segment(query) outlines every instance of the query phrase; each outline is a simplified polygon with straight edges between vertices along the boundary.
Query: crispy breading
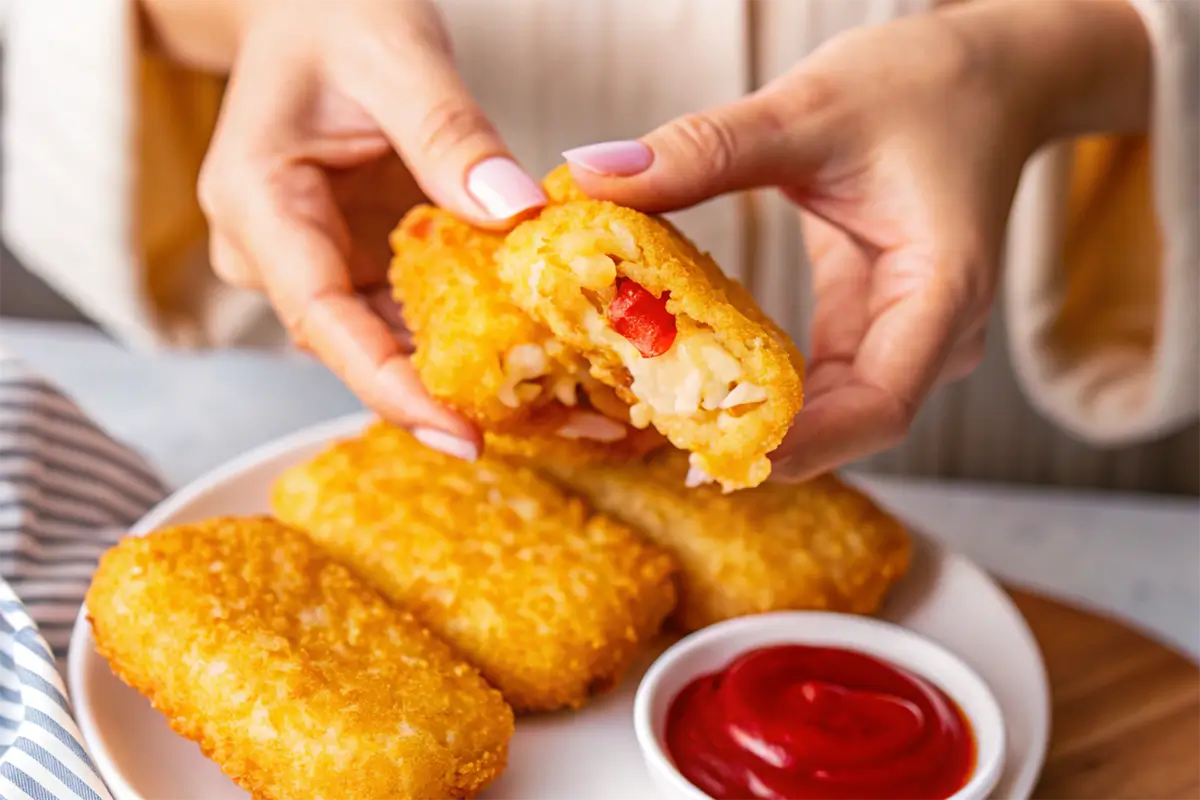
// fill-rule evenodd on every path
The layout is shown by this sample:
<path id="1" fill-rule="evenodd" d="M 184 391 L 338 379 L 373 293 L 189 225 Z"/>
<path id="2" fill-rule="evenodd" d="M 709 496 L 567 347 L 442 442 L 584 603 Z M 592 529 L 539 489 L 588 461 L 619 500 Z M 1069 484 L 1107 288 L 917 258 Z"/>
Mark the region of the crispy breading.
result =
<path id="1" fill-rule="evenodd" d="M 687 455 L 671 448 L 657 452 L 643 462 L 602 461 L 594 454 L 566 451 L 565 447 L 530 457 L 523 440 L 497 436 L 489 444 L 490 452 L 533 467 L 588 499 L 594 507 L 635 527 L 676 556 L 679 600 L 672 622 L 689 632 L 731 617 L 771 611 L 812 609 L 861 614 L 877 612 L 891 586 L 907 572 L 913 543 L 903 525 L 858 490 L 830 474 L 795 486 L 772 483 L 726 495 L 714 486 L 686 488 Z"/>
<path id="2" fill-rule="evenodd" d="M 627 405 L 608 387 L 589 376 L 586 361 L 557 342 L 549 331 L 513 304 L 496 275 L 494 253 L 502 239 L 500 234 L 478 229 L 440 209 L 425 205 L 413 207 L 390 236 L 394 255 L 389 277 L 414 343 L 413 364 L 430 394 L 485 429 L 537 436 L 575 427 L 574 420 L 600 413 L 619 424 L 600 427 L 600 435 L 614 439 L 617 451 L 627 446 L 620 439 L 630 434 Z"/>
<path id="3" fill-rule="evenodd" d="M 547 196 L 552 204 L 559 204 L 573 201 L 589 199 L 574 180 L 569 169 L 569 165 L 565 163 L 553 169 L 544 177 L 542 184 Z"/>
<path id="4" fill-rule="evenodd" d="M 502 235 L 473 227 L 439 208 L 423 205 L 412 208 L 390 237 L 394 257 L 388 274 L 415 346 L 413 364 L 430 394 L 487 429 L 529 429 L 532 410 L 551 403 L 556 397 L 544 384 L 583 371 L 581 360 L 567 356 L 563 348 L 554 346 L 549 331 L 515 306 L 495 274 L 494 253 L 503 239 Z M 513 362 L 513 354 L 530 353 L 545 366 L 527 382 L 518 379 L 530 371 Z M 561 424 L 562 406 L 541 417 L 541 425 Z M 517 395 L 522 382 L 531 388 L 537 386 L 537 397 L 526 399 Z"/>
<path id="5" fill-rule="evenodd" d="M 771 472 L 767 454 L 779 445 L 801 407 L 803 360 L 788 336 L 762 312 L 742 285 L 724 275 L 714 261 L 668 222 L 606 201 L 575 200 L 547 207 L 538 218 L 518 224 L 495 253 L 500 275 L 517 305 L 551 330 L 557 339 L 589 360 L 592 375 L 612 388 L 631 406 L 631 422 L 641 428 L 651 423 L 675 445 L 692 453 L 692 465 L 730 490 L 759 485 Z M 609 326 L 604 314 L 618 278 L 630 278 L 657 298 L 667 294 L 666 308 L 675 318 L 679 334 L 666 354 L 645 358 Z"/>
<path id="6" fill-rule="evenodd" d="M 652 428 L 641 430 L 631 428 L 629 436 L 622 440 L 610 443 L 592 441 L 584 439 L 568 439 L 552 434 L 527 434 L 515 435 L 491 432 L 485 434 L 485 449 L 511 462 L 517 459 L 537 460 L 546 459 L 582 464 L 595 462 L 618 463 L 638 460 L 660 449 L 670 446 L 664 437 Z"/>
<path id="7" fill-rule="evenodd" d="M 278 517 L 309 533 L 319 543 L 405 607 L 464 654 L 519 712 L 581 706 L 592 695 L 616 684 L 643 642 L 652 637 L 675 605 L 672 558 L 630 528 L 606 516 L 591 514 L 583 503 L 532 472 L 487 456 L 470 464 L 421 446 L 407 431 L 379 423 L 359 437 L 337 443 L 311 461 L 288 470 L 276 483 L 272 503 Z"/>
<path id="8" fill-rule="evenodd" d="M 98 651 L 122 680 L 149 698 L 177 732 L 195 742 L 225 773 L 259 800 L 319 799 L 471 798 L 503 771 L 513 727 L 513 711 L 477 671 L 429 631 L 327 556 L 302 534 L 266 517 L 215 519 L 124 539 L 103 556 L 86 599 Z"/>

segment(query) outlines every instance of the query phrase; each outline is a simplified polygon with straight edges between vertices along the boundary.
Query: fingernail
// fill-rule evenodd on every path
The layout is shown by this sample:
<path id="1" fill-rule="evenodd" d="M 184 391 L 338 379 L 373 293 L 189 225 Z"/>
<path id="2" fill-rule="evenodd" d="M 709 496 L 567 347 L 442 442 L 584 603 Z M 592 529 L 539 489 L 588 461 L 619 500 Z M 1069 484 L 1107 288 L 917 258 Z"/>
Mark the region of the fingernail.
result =
<path id="1" fill-rule="evenodd" d="M 412 430 L 412 434 L 419 442 L 432 449 L 456 458 L 470 462 L 477 460 L 479 456 L 479 450 L 473 443 L 459 438 L 445 432 L 434 429 L 417 427 Z"/>
<path id="2" fill-rule="evenodd" d="M 624 140 L 592 144 L 565 151 L 562 155 L 568 163 L 599 174 L 621 177 L 635 175 L 649 168 L 654 159 L 653 150 L 638 140 Z"/>
<path id="3" fill-rule="evenodd" d="M 509 219 L 531 209 L 546 205 L 547 198 L 541 186 L 518 165 L 508 157 L 493 157 L 476 164 L 467 175 L 466 189 L 487 213 L 497 219 Z"/>

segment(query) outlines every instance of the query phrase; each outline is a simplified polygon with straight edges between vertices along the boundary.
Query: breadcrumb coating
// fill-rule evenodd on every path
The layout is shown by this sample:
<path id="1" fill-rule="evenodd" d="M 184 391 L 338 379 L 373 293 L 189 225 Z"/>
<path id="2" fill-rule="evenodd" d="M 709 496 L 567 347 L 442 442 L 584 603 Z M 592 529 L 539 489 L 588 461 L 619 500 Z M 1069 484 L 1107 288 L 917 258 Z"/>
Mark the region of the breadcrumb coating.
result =
<path id="1" fill-rule="evenodd" d="M 779 445 L 801 407 L 803 360 L 788 336 L 762 312 L 742 285 L 724 275 L 714 261 L 665 220 L 602 201 L 572 200 L 547 207 L 537 218 L 519 224 L 505 239 L 494 256 L 511 300 L 574 352 L 587 358 L 593 376 L 612 388 L 631 408 L 631 422 L 641 428 L 651 423 L 676 446 L 692 453 L 692 464 L 728 491 L 760 485 L 771 472 L 767 455 Z M 605 311 L 617 279 L 630 278 L 656 298 L 666 295 L 665 308 L 675 319 L 679 331 L 672 347 L 661 356 L 645 358 L 606 323 Z M 556 197 L 574 197 L 562 172 L 555 173 Z"/>
<path id="2" fill-rule="evenodd" d="M 311 461 L 288 470 L 277 482 L 272 501 L 277 517 L 307 532 L 321 545 L 414 614 L 466 656 L 520 713 L 582 706 L 591 695 L 614 686 L 634 658 L 640 645 L 654 635 L 675 605 L 672 558 L 625 525 L 603 515 L 591 514 L 583 503 L 531 471 L 487 456 L 470 464 L 424 447 L 403 429 L 379 423 L 359 437 L 337 443 Z"/>
<path id="3" fill-rule="evenodd" d="M 554 380 L 586 372 L 581 358 L 569 356 L 563 348 L 550 345 L 552 334 L 509 301 L 506 290 L 495 275 L 494 254 L 504 236 L 474 227 L 438 208 L 422 204 L 411 209 L 390 237 L 394 255 L 389 277 L 414 343 L 413 364 L 431 395 L 488 430 L 532 430 L 561 424 L 566 412 L 549 386 Z M 533 365 L 519 363 L 522 355 L 532 355 Z M 537 395 L 527 399 L 521 395 L 537 386 Z M 518 379 L 534 371 L 527 382 Z M 536 409 L 546 410 L 533 419 Z M 529 389 L 517 389 L 524 382 Z"/>
<path id="4" fill-rule="evenodd" d="M 580 188 L 572 176 L 568 164 L 563 163 L 549 172 L 542 181 L 543 188 L 548 198 L 552 204 L 560 204 L 573 201 L 590 199 Z"/>
<path id="5" fill-rule="evenodd" d="M 831 474 L 797 485 L 770 483 L 728 495 L 713 486 L 686 488 L 687 455 L 673 449 L 658 451 L 643 462 L 606 460 L 588 452 L 567 452 L 565 447 L 532 455 L 523 440 L 497 436 L 489 442 L 490 453 L 533 467 L 587 499 L 597 509 L 627 523 L 672 553 L 678 562 L 679 601 L 672 622 L 687 632 L 733 617 L 779 610 L 824 610 L 860 614 L 876 613 L 890 588 L 908 571 L 913 544 L 904 526 L 864 494 Z"/>
<path id="6" fill-rule="evenodd" d="M 344 568 L 327 557 L 304 535 L 268 518 L 220 518 L 123 539 L 102 558 L 86 600 L 98 650 L 121 679 L 147 697 L 176 732 L 196 742 L 227 775 L 259 800 L 368 800 L 472 797 L 504 771 L 514 715 L 497 691 L 447 645 Z"/>

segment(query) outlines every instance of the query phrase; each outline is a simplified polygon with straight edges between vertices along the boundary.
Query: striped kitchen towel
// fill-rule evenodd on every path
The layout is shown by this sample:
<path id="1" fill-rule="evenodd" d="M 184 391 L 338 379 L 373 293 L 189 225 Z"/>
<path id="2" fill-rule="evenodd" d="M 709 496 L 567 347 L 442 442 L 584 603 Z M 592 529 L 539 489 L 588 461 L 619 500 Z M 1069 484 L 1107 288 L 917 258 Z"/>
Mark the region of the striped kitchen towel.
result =
<path id="1" fill-rule="evenodd" d="M 72 626 L 99 556 L 165 495 L 165 487 L 139 456 L 99 429 L 74 403 L 17 359 L 0 352 L 0 574 L 22 601 L 56 656 L 64 656 Z"/>
<path id="2" fill-rule="evenodd" d="M 85 750 L 55 661 L 66 653 L 72 627 L 99 556 L 166 494 L 165 487 L 138 455 L 100 430 L 74 403 L 16 359 L 0 350 L 0 691 L 0 800 L 107 800 L 111 798 Z"/>

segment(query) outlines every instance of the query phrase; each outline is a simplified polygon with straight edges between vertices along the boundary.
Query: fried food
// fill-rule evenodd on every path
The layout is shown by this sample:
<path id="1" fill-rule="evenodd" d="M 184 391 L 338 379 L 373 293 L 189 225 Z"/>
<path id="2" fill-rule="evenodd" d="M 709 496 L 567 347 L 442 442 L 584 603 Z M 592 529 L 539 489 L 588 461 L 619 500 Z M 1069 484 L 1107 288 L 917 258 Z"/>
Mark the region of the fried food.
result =
<path id="1" fill-rule="evenodd" d="M 579 187 L 570 173 L 569 165 L 564 163 L 555 168 L 545 176 L 542 182 L 543 188 L 551 203 L 558 204 L 580 200 L 590 199 Z"/>
<path id="2" fill-rule="evenodd" d="M 537 218 L 519 224 L 495 252 L 500 277 L 516 305 L 547 327 L 569 352 L 587 358 L 592 376 L 612 388 L 628 406 L 631 423 L 640 429 L 652 425 L 675 445 L 691 453 L 692 477 L 718 481 L 725 491 L 756 486 L 771 473 L 767 454 L 779 445 L 801 407 L 803 360 L 788 336 L 762 312 L 742 286 L 724 275 L 714 261 L 666 221 L 606 202 L 574 199 L 547 207 Z M 557 197 L 574 197 L 568 177 L 555 173 Z"/>
<path id="3" fill-rule="evenodd" d="M 533 411 L 561 399 L 573 404 L 578 381 L 574 376 L 585 371 L 581 359 L 568 357 L 547 330 L 510 302 L 505 289 L 495 275 L 494 254 L 503 236 L 476 228 L 437 208 L 424 205 L 411 209 L 390 237 L 394 255 L 389 276 L 415 345 L 413 363 L 429 393 L 487 429 L 516 429 L 531 419 Z M 556 408 L 547 424 L 562 421 L 562 415 Z"/>
<path id="4" fill-rule="evenodd" d="M 307 532 L 320 544 L 414 614 L 463 653 L 519 712 L 582 706 L 591 694 L 606 690 L 617 682 L 643 643 L 653 636 L 675 605 L 672 558 L 625 525 L 588 511 L 585 504 L 529 470 L 487 457 L 469 464 L 424 447 L 405 431 L 379 423 L 359 437 L 336 444 L 311 461 L 288 470 L 276 484 L 272 501 L 277 517 Z"/>
<path id="5" fill-rule="evenodd" d="M 447 645 L 344 568 L 328 558 L 304 535 L 267 518 L 224 518 L 164 529 L 144 537 L 128 537 L 103 556 L 86 599 L 97 648 L 122 680 L 149 698 L 177 732 L 195 742 L 225 773 L 259 800 L 317 797 L 365 800 L 472 797 L 503 772 L 514 716 L 497 691 Z"/>
<path id="6" fill-rule="evenodd" d="M 713 486 L 686 488 L 687 455 L 670 448 L 656 453 L 641 463 L 598 459 L 594 453 L 568 451 L 566 446 L 532 456 L 523 440 L 498 436 L 489 439 L 489 452 L 535 468 L 587 499 L 595 508 L 629 524 L 672 553 L 678 562 L 679 601 L 672 622 L 687 632 L 733 617 L 770 611 L 811 609 L 863 614 L 877 612 L 889 588 L 907 572 L 913 545 L 904 527 L 862 493 L 830 474 L 796 486 L 769 483 L 728 495 Z"/>
<path id="7" fill-rule="evenodd" d="M 626 406 L 610 388 L 589 376 L 586 361 L 557 342 L 550 331 L 512 303 L 496 274 L 494 256 L 502 235 L 476 228 L 440 209 L 422 204 L 410 210 L 390 237 L 394 256 L 389 277 L 414 341 L 413 364 L 430 394 L 487 430 L 505 431 L 530 435 L 552 434 L 618 444 L 631 433 Z"/>
<path id="8" fill-rule="evenodd" d="M 490 432 L 485 434 L 485 447 L 489 453 L 493 451 L 510 463 L 528 460 L 535 469 L 541 460 L 550 460 L 576 464 L 633 462 L 665 447 L 670 447 L 669 443 L 654 429 L 639 430 L 631 428 L 629 436 L 618 442 L 607 443 L 583 439 L 566 438 L 553 434 L 512 435 Z"/>

